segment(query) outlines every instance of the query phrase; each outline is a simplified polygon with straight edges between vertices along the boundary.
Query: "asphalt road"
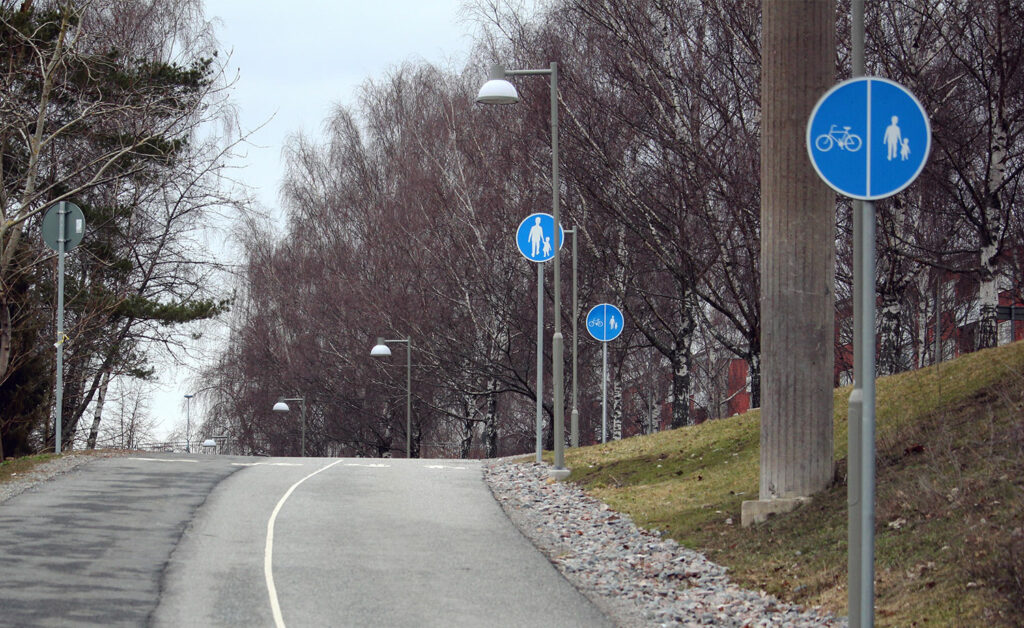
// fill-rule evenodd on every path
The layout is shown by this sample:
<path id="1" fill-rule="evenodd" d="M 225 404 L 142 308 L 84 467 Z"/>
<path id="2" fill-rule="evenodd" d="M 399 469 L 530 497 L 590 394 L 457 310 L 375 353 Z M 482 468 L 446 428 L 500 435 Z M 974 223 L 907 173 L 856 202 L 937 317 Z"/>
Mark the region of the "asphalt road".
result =
<path id="1" fill-rule="evenodd" d="M 97 460 L 64 477 L 46 483 L 0 505 L 0 625 L 25 626 L 105 625 L 226 626 L 608 626 L 612 623 L 570 585 L 510 523 L 484 484 L 479 463 L 470 461 L 335 459 L 259 459 L 212 456 L 161 456 Z"/>

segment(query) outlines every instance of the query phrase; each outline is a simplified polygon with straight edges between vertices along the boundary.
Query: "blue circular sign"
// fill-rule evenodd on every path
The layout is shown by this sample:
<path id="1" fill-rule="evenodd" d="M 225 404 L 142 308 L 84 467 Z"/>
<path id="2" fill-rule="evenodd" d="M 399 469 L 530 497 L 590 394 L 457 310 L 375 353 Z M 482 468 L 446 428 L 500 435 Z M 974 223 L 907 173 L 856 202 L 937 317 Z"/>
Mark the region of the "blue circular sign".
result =
<path id="1" fill-rule="evenodd" d="M 820 177 L 837 192 L 852 198 L 871 201 L 894 195 L 909 186 L 923 170 L 931 145 L 931 127 L 924 108 L 908 89 L 890 80 L 874 77 L 858 77 L 840 83 L 828 91 L 812 110 L 806 133 L 807 149 L 813 166 Z"/>
<path id="2" fill-rule="evenodd" d="M 534 213 L 524 219 L 517 228 L 516 239 L 519 250 L 528 260 L 536 262 L 546 262 L 554 257 L 553 237 L 554 233 L 554 219 L 550 214 L 542 213 Z M 564 243 L 564 230 L 559 226 L 559 250 Z"/>
<path id="3" fill-rule="evenodd" d="M 616 339 L 622 332 L 624 319 L 621 311 L 614 305 L 605 303 L 594 306 L 588 313 L 586 321 L 587 332 L 598 341 L 606 342 Z"/>

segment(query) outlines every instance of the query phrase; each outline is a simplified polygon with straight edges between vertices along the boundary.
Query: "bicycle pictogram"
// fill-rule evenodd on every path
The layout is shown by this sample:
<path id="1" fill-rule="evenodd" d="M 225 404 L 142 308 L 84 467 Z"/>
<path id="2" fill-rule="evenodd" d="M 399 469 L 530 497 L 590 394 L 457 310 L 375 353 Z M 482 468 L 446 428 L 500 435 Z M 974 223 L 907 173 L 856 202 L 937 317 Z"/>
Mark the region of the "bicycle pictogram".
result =
<path id="1" fill-rule="evenodd" d="M 847 150 L 851 152 L 857 152 L 862 146 L 863 142 L 861 137 L 850 132 L 851 126 L 843 126 L 842 130 L 837 130 L 837 125 L 831 125 L 829 133 L 820 135 L 815 140 L 815 146 L 819 151 L 826 152 L 830 151 L 834 145 L 843 150 Z"/>

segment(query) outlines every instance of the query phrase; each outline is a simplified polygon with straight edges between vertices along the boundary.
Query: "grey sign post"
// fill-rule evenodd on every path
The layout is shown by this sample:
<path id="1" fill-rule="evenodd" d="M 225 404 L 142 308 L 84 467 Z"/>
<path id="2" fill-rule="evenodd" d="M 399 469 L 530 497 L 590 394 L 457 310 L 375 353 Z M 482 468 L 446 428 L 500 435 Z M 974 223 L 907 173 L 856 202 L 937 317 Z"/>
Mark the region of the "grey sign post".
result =
<path id="1" fill-rule="evenodd" d="M 909 186 L 924 168 L 931 147 L 931 127 L 923 105 L 904 87 L 885 78 L 857 76 L 836 85 L 822 97 L 812 111 L 806 130 L 806 144 L 811 163 L 823 181 L 839 193 L 861 201 L 859 260 L 855 282 L 855 298 L 859 300 L 860 324 L 855 342 L 855 386 L 850 397 L 850 473 L 848 497 L 850 530 L 848 566 L 850 622 L 852 627 L 873 626 L 874 613 L 875 422 L 875 214 L 874 201 L 892 196 Z"/>
<path id="2" fill-rule="evenodd" d="M 602 343 L 602 431 L 601 442 L 605 444 L 607 437 L 607 343 L 617 338 L 622 332 L 624 320 L 622 313 L 615 305 L 604 303 L 595 306 L 587 313 L 587 329 L 591 336 Z"/>
<path id="3" fill-rule="evenodd" d="M 552 242 L 556 240 L 554 219 L 552 215 L 544 213 L 535 213 L 523 219 L 517 229 L 516 234 L 517 247 L 522 255 L 531 261 L 538 263 L 537 280 L 537 363 L 535 442 L 536 463 L 542 463 L 543 439 L 543 293 L 543 263 L 554 258 L 556 247 Z M 557 250 L 564 244 L 564 229 L 558 225 Z"/>
<path id="4" fill-rule="evenodd" d="M 85 217 L 81 209 L 73 203 L 62 201 L 49 209 L 44 216 L 41 230 L 45 245 L 58 252 L 58 290 L 56 347 L 56 406 L 55 429 L 55 453 L 61 453 L 62 439 L 63 367 L 63 345 L 66 338 L 64 331 L 64 281 L 65 253 L 79 245 L 85 233 Z"/>

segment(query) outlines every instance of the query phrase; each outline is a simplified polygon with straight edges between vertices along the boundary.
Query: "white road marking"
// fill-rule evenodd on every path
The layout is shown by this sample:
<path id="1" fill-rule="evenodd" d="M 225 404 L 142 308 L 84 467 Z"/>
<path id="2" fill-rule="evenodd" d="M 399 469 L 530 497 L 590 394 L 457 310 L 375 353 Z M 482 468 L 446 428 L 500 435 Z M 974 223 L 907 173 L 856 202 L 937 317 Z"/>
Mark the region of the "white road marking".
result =
<path id="1" fill-rule="evenodd" d="M 261 462 L 257 463 L 231 463 L 232 466 L 243 466 L 247 467 L 256 466 L 284 466 L 295 467 L 304 466 L 300 463 L 285 463 L 281 462 L 275 463 L 270 463 Z"/>
<path id="2" fill-rule="evenodd" d="M 390 468 L 390 465 L 386 464 L 373 464 L 351 463 L 347 463 L 343 466 L 352 467 L 356 467 L 379 468 Z"/>
<path id="3" fill-rule="evenodd" d="M 129 460 L 151 461 L 158 462 L 190 463 L 196 463 L 199 462 L 195 460 L 183 459 L 166 459 L 154 458 L 134 457 L 130 457 Z"/>
<path id="4" fill-rule="evenodd" d="M 438 469 L 461 470 L 465 470 L 468 468 L 464 466 L 457 466 L 435 465 L 426 465 L 425 468 L 430 469 Z"/>
<path id="5" fill-rule="evenodd" d="M 300 485 L 308 479 L 342 462 L 342 460 L 338 460 L 304 477 L 289 488 L 276 505 L 268 521 L 265 550 L 264 571 L 274 620 L 276 628 L 284 628 L 285 626 L 282 615 L 273 578 L 272 569 L 273 538 L 276 519 L 285 502 L 295 490 Z"/>

